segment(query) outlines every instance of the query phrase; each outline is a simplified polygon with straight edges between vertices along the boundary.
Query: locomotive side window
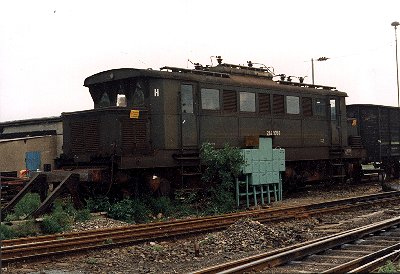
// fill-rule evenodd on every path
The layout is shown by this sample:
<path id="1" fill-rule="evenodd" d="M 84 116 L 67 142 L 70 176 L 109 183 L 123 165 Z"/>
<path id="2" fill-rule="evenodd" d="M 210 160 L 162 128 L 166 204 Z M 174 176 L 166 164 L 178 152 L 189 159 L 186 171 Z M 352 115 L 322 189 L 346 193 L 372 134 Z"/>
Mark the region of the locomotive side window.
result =
<path id="1" fill-rule="evenodd" d="M 223 108 L 224 112 L 228 112 L 230 113 L 237 112 L 237 96 L 235 91 L 225 90 L 223 92 Z"/>
<path id="2" fill-rule="evenodd" d="M 331 99 L 330 102 L 330 106 L 331 120 L 336 120 L 336 101 L 335 99 Z"/>
<path id="3" fill-rule="evenodd" d="M 295 96 L 287 96 L 286 99 L 286 108 L 287 106 L 286 113 L 289 114 L 299 114 L 300 112 L 299 97 Z"/>
<path id="4" fill-rule="evenodd" d="M 271 114 L 270 98 L 270 94 L 263 93 L 259 93 L 258 95 L 259 103 L 259 112 L 263 114 Z"/>
<path id="5" fill-rule="evenodd" d="M 323 99 L 316 99 L 315 102 L 315 115 L 320 116 L 326 116 L 326 101 Z"/>
<path id="6" fill-rule="evenodd" d="M 120 107 L 127 107 L 127 102 L 125 94 L 118 94 L 117 97 L 117 106 Z"/>
<path id="7" fill-rule="evenodd" d="M 192 89 L 193 89 L 192 85 L 181 85 L 181 101 L 182 105 L 181 110 L 182 108 L 182 113 L 193 113 L 193 94 Z"/>
<path id="8" fill-rule="evenodd" d="M 302 100 L 302 104 L 303 116 L 311 116 L 313 115 L 312 104 L 312 98 L 308 97 L 303 97 Z"/>
<path id="9" fill-rule="evenodd" d="M 201 101 L 202 109 L 207 110 L 219 110 L 220 108 L 220 104 L 219 91 L 218 89 L 214 89 L 202 88 L 201 91 Z"/>
<path id="10" fill-rule="evenodd" d="M 255 107 L 255 93 L 247 92 L 240 92 L 240 111 L 245 112 L 255 112 L 256 108 Z"/>
<path id="11" fill-rule="evenodd" d="M 282 95 L 274 94 L 273 97 L 273 110 L 272 108 L 273 114 L 284 114 L 284 96 Z"/>
<path id="12" fill-rule="evenodd" d="M 136 85 L 136 87 L 133 96 L 133 106 L 144 106 L 144 95 L 143 91 L 142 84 L 138 82 Z"/>
<path id="13" fill-rule="evenodd" d="M 108 95 L 107 92 L 104 92 L 101 97 L 100 101 L 99 102 L 99 107 L 106 107 L 110 106 L 111 103 Z"/>

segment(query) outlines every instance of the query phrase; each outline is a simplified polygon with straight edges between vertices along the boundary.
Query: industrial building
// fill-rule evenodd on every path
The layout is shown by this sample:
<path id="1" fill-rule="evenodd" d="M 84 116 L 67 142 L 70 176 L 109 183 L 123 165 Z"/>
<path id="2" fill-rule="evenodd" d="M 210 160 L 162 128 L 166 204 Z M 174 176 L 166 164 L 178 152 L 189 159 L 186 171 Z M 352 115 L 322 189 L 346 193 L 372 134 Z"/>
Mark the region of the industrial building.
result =
<path id="1" fill-rule="evenodd" d="M 54 167 L 54 159 L 62 153 L 63 131 L 61 117 L 49 117 L 47 118 L 41 118 L 4 122 L 0 123 L 0 172 L 10 172 L 19 171 L 24 169 L 35 170 L 48 170 Z"/>

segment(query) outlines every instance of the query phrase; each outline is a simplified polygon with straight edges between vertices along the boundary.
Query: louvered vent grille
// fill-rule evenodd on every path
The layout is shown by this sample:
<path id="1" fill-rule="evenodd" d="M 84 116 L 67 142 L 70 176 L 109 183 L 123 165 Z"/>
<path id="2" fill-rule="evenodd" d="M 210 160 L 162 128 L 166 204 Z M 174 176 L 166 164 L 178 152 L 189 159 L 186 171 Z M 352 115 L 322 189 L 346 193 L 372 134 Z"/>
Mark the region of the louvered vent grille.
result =
<path id="1" fill-rule="evenodd" d="M 308 97 L 304 97 L 303 99 L 302 97 L 302 102 L 303 116 L 311 116 L 313 115 L 312 108 L 312 99 Z"/>
<path id="2" fill-rule="evenodd" d="M 71 148 L 73 153 L 84 153 L 84 144 L 85 146 L 84 139 L 84 125 L 83 121 L 79 120 L 78 120 L 71 122 Z"/>
<path id="3" fill-rule="evenodd" d="M 230 91 L 224 90 L 223 93 L 223 108 L 224 112 L 236 112 L 237 110 L 237 99 L 236 92 L 234 91 Z"/>
<path id="4" fill-rule="evenodd" d="M 85 121 L 84 132 L 85 130 L 85 142 L 86 152 L 97 152 L 99 149 L 100 142 L 99 133 L 99 121 L 96 119 L 90 119 Z"/>
<path id="5" fill-rule="evenodd" d="M 276 114 L 283 114 L 285 113 L 284 106 L 284 97 L 285 96 L 281 95 L 274 94 L 273 97 L 273 113 Z"/>
<path id="6" fill-rule="evenodd" d="M 72 122 L 71 129 L 71 138 L 72 152 L 74 153 L 97 152 L 99 148 L 100 141 L 99 136 L 99 123 L 97 119 L 90 119 L 88 120 L 76 120 Z"/>
<path id="7" fill-rule="evenodd" d="M 134 125 L 132 121 L 127 119 L 125 119 L 121 121 L 121 139 L 123 151 L 130 151 L 134 150 L 135 146 L 135 132 Z"/>
<path id="8" fill-rule="evenodd" d="M 270 100 L 270 95 L 268 94 L 263 93 L 259 93 L 259 112 L 263 114 L 269 114 L 271 113 Z"/>
<path id="9" fill-rule="evenodd" d="M 147 115 L 141 114 L 139 119 L 129 119 L 129 118 L 121 120 L 121 143 L 124 154 L 129 153 L 136 151 L 141 151 L 143 152 L 149 150 L 149 138 L 147 122 Z"/>

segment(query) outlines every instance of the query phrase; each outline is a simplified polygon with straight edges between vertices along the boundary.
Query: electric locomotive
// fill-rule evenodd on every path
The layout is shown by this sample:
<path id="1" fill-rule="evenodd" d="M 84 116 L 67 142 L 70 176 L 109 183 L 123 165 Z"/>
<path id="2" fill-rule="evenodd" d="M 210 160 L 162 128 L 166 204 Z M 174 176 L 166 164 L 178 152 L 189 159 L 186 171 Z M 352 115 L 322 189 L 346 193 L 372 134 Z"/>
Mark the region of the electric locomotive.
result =
<path id="1" fill-rule="evenodd" d="M 350 147 L 347 139 L 346 94 L 332 87 L 294 82 L 284 77 L 274 81 L 275 73 L 268 67 L 256 67 L 249 61 L 247 66 L 223 63 L 219 56 L 217 66 L 202 66 L 196 63 L 194 69 L 163 67 L 159 70 L 126 68 L 107 70 L 86 78 L 84 84 L 88 88 L 94 103 L 94 109 L 62 114 L 63 126 L 63 154 L 58 161 L 59 166 L 70 167 L 106 167 L 111 171 L 107 178 L 122 183 L 134 182 L 135 188 L 140 188 L 143 178 L 161 178 L 161 186 L 157 185 L 154 189 L 163 188 L 167 193 L 171 187 L 182 187 L 193 183 L 193 178 L 200 173 L 201 166 L 199 153 L 202 143 L 212 143 L 218 148 L 227 144 L 241 148 L 258 146 L 258 136 L 269 136 L 273 141 L 273 146 L 286 148 L 286 160 L 285 185 L 296 184 L 316 180 L 347 179 L 355 170 L 352 166 L 357 165 L 365 152 L 361 147 Z"/>

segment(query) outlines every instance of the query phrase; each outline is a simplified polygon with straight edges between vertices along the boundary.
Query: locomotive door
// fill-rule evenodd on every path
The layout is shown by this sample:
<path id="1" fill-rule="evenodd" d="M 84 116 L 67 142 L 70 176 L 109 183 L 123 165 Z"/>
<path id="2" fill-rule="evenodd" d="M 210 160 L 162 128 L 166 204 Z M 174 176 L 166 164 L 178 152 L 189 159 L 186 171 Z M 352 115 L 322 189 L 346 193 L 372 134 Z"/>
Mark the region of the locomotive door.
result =
<path id="1" fill-rule="evenodd" d="M 338 114 L 339 112 L 339 106 L 338 102 L 334 99 L 330 99 L 330 109 L 331 129 L 331 145 L 335 146 L 336 145 L 341 145 L 340 140 L 340 130 L 341 132 L 340 118 Z"/>
<path id="2" fill-rule="evenodd" d="M 181 139 L 182 149 L 187 148 L 197 148 L 198 144 L 198 139 L 197 122 L 195 102 L 195 86 L 190 84 L 181 84 L 181 94 L 180 98 L 181 108 Z"/>

